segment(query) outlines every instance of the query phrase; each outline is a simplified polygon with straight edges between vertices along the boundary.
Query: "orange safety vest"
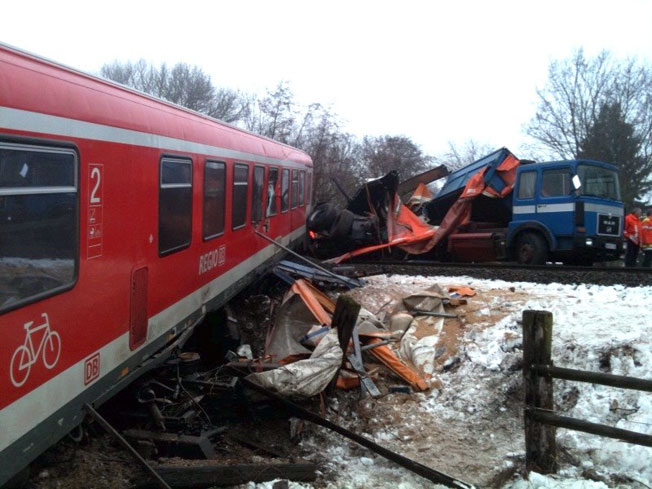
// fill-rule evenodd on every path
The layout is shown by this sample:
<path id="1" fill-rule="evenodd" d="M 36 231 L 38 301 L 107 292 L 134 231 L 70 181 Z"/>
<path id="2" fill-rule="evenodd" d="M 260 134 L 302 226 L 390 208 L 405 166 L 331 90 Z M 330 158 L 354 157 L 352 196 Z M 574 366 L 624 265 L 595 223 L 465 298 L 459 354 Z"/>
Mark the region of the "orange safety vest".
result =
<path id="1" fill-rule="evenodd" d="M 625 217 L 624 237 L 630 240 L 635 244 L 640 244 L 642 231 L 641 226 L 641 222 L 635 214 L 631 213 Z"/>
<path id="2" fill-rule="evenodd" d="M 652 217 L 646 217 L 643 221 L 641 225 L 642 230 L 641 235 L 642 239 L 641 240 L 641 247 L 645 249 L 652 249 Z"/>

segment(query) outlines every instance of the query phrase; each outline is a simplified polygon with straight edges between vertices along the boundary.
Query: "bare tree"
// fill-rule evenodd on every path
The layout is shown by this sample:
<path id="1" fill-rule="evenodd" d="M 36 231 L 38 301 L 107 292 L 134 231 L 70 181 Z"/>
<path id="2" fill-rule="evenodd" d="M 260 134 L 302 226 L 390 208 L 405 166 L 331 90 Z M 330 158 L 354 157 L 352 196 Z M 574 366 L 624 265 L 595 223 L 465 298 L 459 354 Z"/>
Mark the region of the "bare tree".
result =
<path id="1" fill-rule="evenodd" d="M 367 178 L 380 177 L 393 170 L 398 170 L 401 181 L 425 170 L 431 165 L 431 158 L 423 153 L 419 147 L 406 136 L 391 136 L 371 137 L 367 136 L 362 139 L 360 150 L 360 164 L 363 175 Z"/>
<path id="2" fill-rule="evenodd" d="M 552 62 L 549 68 L 548 82 L 544 88 L 537 91 L 539 105 L 536 114 L 526 127 L 526 132 L 555 157 L 572 158 L 577 156 L 581 143 L 596 120 L 603 105 L 616 103 L 620 105 L 624 119 L 633 125 L 636 133 L 643 142 L 641 150 L 646 157 L 650 154 L 652 127 L 652 72 L 649 67 L 640 64 L 636 59 L 622 60 L 615 60 L 610 53 L 604 51 L 594 58 L 588 60 L 580 49 L 571 58 Z"/>
<path id="3" fill-rule="evenodd" d="M 178 63 L 170 69 L 164 62 L 158 68 L 142 59 L 134 63 L 117 61 L 103 65 L 99 73 L 104 77 L 152 95 L 230 123 L 234 123 L 244 120 L 248 116 L 253 98 L 240 92 L 225 88 L 215 88 L 209 76 L 196 66 L 191 66 L 185 63 Z"/>
<path id="4" fill-rule="evenodd" d="M 588 154 L 596 155 L 596 134 L 608 135 L 607 129 L 618 130 L 628 127 L 632 129 L 631 137 L 637 141 L 635 158 L 620 152 L 621 140 L 612 138 L 611 142 L 601 141 L 599 156 L 621 167 L 621 188 L 627 189 L 625 198 L 630 200 L 640 198 L 649 181 L 652 162 L 652 69 L 634 59 L 618 60 L 605 50 L 593 59 L 587 59 L 580 49 L 571 58 L 550 63 L 548 81 L 545 87 L 538 91 L 539 105 L 535 116 L 526 127 L 526 132 L 554 157 L 573 158 Z M 591 151 L 587 153 L 586 146 L 589 142 Z M 609 149 L 604 144 L 612 144 Z"/>
<path id="5" fill-rule="evenodd" d="M 217 88 L 214 92 L 212 103 L 207 113 L 210 116 L 228 123 L 237 123 L 247 119 L 251 111 L 251 106 L 253 102 L 253 97 L 242 92 L 224 88 Z"/>
<path id="6" fill-rule="evenodd" d="M 282 81 L 272 90 L 268 90 L 266 96 L 257 101 L 257 106 L 253 113 L 253 117 L 248 125 L 250 130 L 260 134 L 285 143 L 289 143 L 296 132 L 295 121 L 296 123 L 296 105 L 294 100 L 294 96 L 287 81 Z"/>
<path id="7" fill-rule="evenodd" d="M 479 142 L 473 139 L 469 139 L 461 145 L 457 145 L 451 141 L 448 142 L 449 149 L 446 153 L 434 157 L 433 160 L 440 164 L 444 164 L 451 171 L 461 168 L 495 151 L 498 147 L 488 144 Z"/>

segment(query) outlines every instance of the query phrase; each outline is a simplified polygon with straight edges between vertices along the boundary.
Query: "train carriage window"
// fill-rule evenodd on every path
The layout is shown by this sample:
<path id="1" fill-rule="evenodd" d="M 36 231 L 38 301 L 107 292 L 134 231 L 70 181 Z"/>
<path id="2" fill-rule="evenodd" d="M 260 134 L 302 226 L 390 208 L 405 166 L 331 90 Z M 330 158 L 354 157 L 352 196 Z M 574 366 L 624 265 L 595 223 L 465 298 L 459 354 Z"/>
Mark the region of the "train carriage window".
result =
<path id="1" fill-rule="evenodd" d="M 270 168 L 269 172 L 268 181 L 268 186 L 266 208 L 266 216 L 269 217 L 273 216 L 277 214 L 277 200 L 276 198 L 277 194 L 278 168 Z"/>
<path id="2" fill-rule="evenodd" d="M 192 217 L 192 161 L 188 159 L 172 158 L 163 157 L 160 164 L 159 219 L 159 255 L 163 256 L 189 246 L 191 239 Z"/>
<path id="3" fill-rule="evenodd" d="M 225 223 L 225 198 L 226 172 L 225 163 L 221 162 L 207 161 L 204 168 L 204 189 L 203 212 L 203 238 L 207 240 L 223 234 Z"/>
<path id="4" fill-rule="evenodd" d="M 234 164 L 232 202 L 232 229 L 238 229 L 244 227 L 246 223 L 247 207 L 248 178 L 249 168 L 247 164 Z"/>
<path id="5" fill-rule="evenodd" d="M 251 221 L 254 223 L 260 222 L 263 218 L 263 201 L 264 179 L 265 168 L 261 166 L 255 166 L 253 175 L 252 204 Z"/>
<path id="6" fill-rule="evenodd" d="M 76 277 L 78 230 L 78 193 L 76 153 L 71 149 L 0 143 L 0 230 L 0 312 L 68 289 L 74 284 Z"/>
<path id="7" fill-rule="evenodd" d="M 301 171 L 300 174 L 299 179 L 298 198 L 299 202 L 298 202 L 300 206 L 304 206 L 305 190 L 305 171 Z"/>
<path id="8" fill-rule="evenodd" d="M 281 212 L 287 212 L 289 208 L 289 169 L 282 169 L 281 192 Z"/>
<path id="9" fill-rule="evenodd" d="M 298 199 L 298 170 L 292 170 L 292 175 L 291 198 L 291 205 L 292 209 L 296 208 L 297 207 Z"/>

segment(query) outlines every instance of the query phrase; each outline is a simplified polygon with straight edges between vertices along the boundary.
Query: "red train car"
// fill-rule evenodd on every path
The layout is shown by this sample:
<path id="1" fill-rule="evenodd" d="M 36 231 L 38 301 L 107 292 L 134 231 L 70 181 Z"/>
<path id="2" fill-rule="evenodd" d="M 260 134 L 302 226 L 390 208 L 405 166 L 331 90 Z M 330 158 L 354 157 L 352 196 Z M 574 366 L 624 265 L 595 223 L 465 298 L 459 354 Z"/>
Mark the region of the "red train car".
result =
<path id="1" fill-rule="evenodd" d="M 289 246 L 303 238 L 311 193 L 312 162 L 306 153 L 179 107 L 0 44 L 0 486 L 42 452 L 81 422 L 83 403 L 101 403 L 157 362 L 177 343 L 184 339 L 207 311 L 218 309 L 279 255 L 280 250 L 253 232 L 257 230 Z"/>

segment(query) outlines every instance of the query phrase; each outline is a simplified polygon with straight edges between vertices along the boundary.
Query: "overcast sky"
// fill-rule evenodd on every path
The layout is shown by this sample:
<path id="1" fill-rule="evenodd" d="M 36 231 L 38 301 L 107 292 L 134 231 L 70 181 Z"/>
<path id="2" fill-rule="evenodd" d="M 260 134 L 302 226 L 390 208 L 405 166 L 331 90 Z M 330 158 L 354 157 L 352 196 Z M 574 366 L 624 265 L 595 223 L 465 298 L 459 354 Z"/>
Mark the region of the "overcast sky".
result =
<path id="1" fill-rule="evenodd" d="M 0 41 L 95 74 L 104 62 L 144 59 L 154 62 L 198 64 L 217 85 L 260 93 L 286 79 L 301 103 L 319 102 L 330 106 L 347 124 L 346 129 L 357 135 L 406 135 L 432 155 L 446 151 L 448 140 L 460 144 L 471 138 L 497 147 L 507 146 L 516 152 L 526 140 L 522 126 L 534 115 L 537 89 L 545 83 L 550 60 L 566 58 L 582 46 L 590 57 L 605 48 L 620 57 L 636 56 L 645 61 L 652 61 L 652 1 L 637 0 L 603 1 L 387 1 L 281 1 L 138 1 L 76 2 L 60 0 L 3 2 Z"/>

